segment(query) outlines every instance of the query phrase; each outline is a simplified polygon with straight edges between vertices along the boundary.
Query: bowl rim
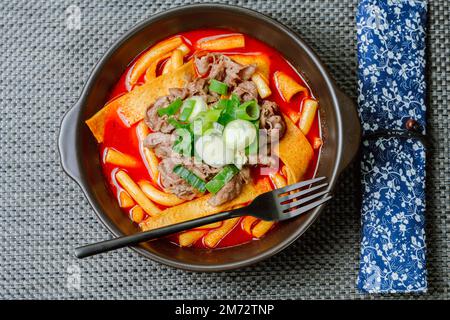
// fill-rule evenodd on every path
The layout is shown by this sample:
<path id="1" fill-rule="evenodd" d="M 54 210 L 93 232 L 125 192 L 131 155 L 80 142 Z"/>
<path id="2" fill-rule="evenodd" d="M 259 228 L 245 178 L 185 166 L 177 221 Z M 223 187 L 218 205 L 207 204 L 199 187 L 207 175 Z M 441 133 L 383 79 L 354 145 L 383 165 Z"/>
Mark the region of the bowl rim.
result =
<path id="1" fill-rule="evenodd" d="M 58 149 L 63 170 L 79 185 L 98 218 L 112 235 L 116 237 L 125 235 L 119 229 L 105 214 L 98 204 L 87 183 L 65 166 L 62 137 L 65 126 L 70 124 L 64 122 L 70 114 L 75 114 L 75 120 L 72 126 L 76 126 L 75 130 L 78 131 L 80 113 L 80 109 L 83 105 L 91 88 L 102 69 L 104 65 L 119 48 L 131 38 L 149 25 L 167 17 L 185 11 L 207 9 L 214 9 L 228 11 L 244 15 L 248 15 L 264 21 L 285 34 L 308 55 L 324 78 L 324 82 L 329 89 L 331 100 L 335 106 L 339 106 L 339 90 L 326 68 L 314 51 L 293 31 L 281 23 L 266 15 L 251 9 L 234 5 L 222 4 L 191 4 L 175 7 L 152 15 L 136 24 L 113 43 L 98 61 L 93 68 L 78 100 L 66 113 L 62 119 L 60 127 Z M 318 218 L 325 205 L 321 205 L 315 209 L 298 229 L 278 244 L 255 256 L 240 261 L 218 264 L 205 265 L 182 262 L 172 259 L 167 259 L 140 246 L 131 246 L 130 248 L 144 257 L 168 266 L 189 271 L 202 272 L 218 272 L 241 268 L 251 265 L 266 259 L 285 249 L 302 235 L 314 222 Z M 339 108 L 335 108 L 336 114 L 337 130 L 336 139 L 338 143 L 337 154 L 332 174 L 329 179 L 329 190 L 334 189 L 340 170 L 340 163 L 342 159 L 342 145 L 343 139 L 342 116 Z"/>

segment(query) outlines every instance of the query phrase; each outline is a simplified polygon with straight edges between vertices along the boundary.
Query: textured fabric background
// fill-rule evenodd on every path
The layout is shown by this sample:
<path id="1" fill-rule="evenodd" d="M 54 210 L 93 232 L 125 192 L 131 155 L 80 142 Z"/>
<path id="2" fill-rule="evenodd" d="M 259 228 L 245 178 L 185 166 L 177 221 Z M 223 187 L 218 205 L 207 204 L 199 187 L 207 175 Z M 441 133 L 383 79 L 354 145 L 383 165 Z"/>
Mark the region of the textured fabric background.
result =
<path id="1" fill-rule="evenodd" d="M 358 167 L 354 164 L 343 174 L 336 191 L 336 197 L 327 207 L 318 221 L 297 242 L 281 253 L 259 264 L 237 271 L 213 274 L 191 273 L 170 268 L 145 259 L 128 249 L 81 261 L 73 258 L 73 248 L 89 241 L 97 241 L 109 238 L 109 233 L 101 226 L 77 185 L 65 175 L 60 166 L 56 142 L 61 117 L 76 101 L 93 66 L 112 43 L 134 24 L 153 14 L 190 1 L 134 1 L 131 5 L 119 1 L 12 1 L 2 2 L 0 20 L 0 64 L 1 68 L 0 115 L 0 298 L 137 298 L 167 299 L 184 298 L 219 298 L 226 299 L 249 298 L 314 298 L 378 298 L 358 294 L 355 285 L 358 269 L 360 226 L 358 190 Z M 429 37 L 428 41 L 429 99 L 428 132 L 432 140 L 428 161 L 427 227 L 429 291 L 426 295 L 390 295 L 382 297 L 407 298 L 449 298 L 450 238 L 450 166 L 449 161 L 450 51 L 450 13 L 447 0 L 429 0 Z M 356 53 L 355 14 L 356 0 L 298 1 L 261 1 L 228 1 L 268 14 L 296 31 L 319 53 L 342 89 L 352 97 L 356 95 Z M 81 30 L 71 30 L 66 27 L 65 10 L 75 4 L 81 11 Z M 79 270 L 82 285 L 76 289 L 68 283 Z"/>

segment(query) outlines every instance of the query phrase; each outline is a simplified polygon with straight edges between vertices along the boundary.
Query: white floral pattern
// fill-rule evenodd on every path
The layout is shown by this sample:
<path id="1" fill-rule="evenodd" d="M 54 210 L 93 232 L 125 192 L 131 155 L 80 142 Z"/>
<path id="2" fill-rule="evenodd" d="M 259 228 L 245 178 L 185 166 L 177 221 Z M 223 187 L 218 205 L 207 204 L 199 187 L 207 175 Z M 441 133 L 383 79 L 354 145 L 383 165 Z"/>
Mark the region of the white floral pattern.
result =
<path id="1" fill-rule="evenodd" d="M 425 247 L 424 219 L 425 205 L 425 151 L 421 141 L 408 139 L 402 140 L 394 137 L 363 141 L 362 176 L 363 197 L 362 206 L 362 232 L 360 269 L 358 286 L 361 291 L 370 292 L 409 292 L 426 290 Z"/>
<path id="2" fill-rule="evenodd" d="M 362 186 L 363 190 L 361 260 L 357 287 L 363 292 L 378 293 L 423 292 L 427 289 L 425 254 L 425 148 L 420 140 L 395 137 L 382 137 L 364 140 L 362 147 Z M 388 129 L 401 130 L 405 128 L 405 123 L 409 119 L 417 120 L 424 135 L 426 122 L 425 115 L 425 35 L 427 2 L 415 0 L 362 0 L 358 6 L 357 23 L 359 72 L 359 88 L 358 105 L 364 133 L 368 134 Z"/>
<path id="3" fill-rule="evenodd" d="M 402 129 L 409 118 L 414 118 L 424 130 L 425 126 L 425 62 L 426 1 L 406 0 L 362 0 L 358 8 L 357 20 L 359 78 L 358 84 L 360 89 L 358 98 L 359 110 L 365 132 L 374 131 L 381 129 Z"/>

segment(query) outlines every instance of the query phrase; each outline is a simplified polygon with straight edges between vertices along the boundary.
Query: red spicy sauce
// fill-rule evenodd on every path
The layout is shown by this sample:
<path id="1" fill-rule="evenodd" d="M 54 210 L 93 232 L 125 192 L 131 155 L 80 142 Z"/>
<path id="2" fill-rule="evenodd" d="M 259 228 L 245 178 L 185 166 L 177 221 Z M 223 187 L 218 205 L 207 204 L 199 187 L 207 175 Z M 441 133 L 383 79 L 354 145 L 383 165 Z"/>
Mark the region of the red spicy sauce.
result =
<path id="1" fill-rule="evenodd" d="M 226 54 L 231 53 L 262 53 L 270 59 L 270 72 L 269 76 L 272 95 L 267 98 L 277 103 L 284 114 L 295 113 L 301 113 L 303 102 L 306 98 L 314 97 L 308 86 L 299 74 L 284 58 L 278 51 L 262 42 L 244 34 L 245 38 L 245 48 L 235 49 L 227 51 L 220 51 Z M 157 182 L 153 181 L 143 161 L 136 130 L 136 124 L 128 128 L 116 114 L 112 113 L 106 121 L 104 139 L 99 148 L 103 172 L 114 195 L 118 198 L 122 189 L 114 177 L 119 167 L 103 162 L 105 148 L 112 148 L 140 160 L 139 166 L 132 168 L 120 168 L 127 172 L 134 181 L 146 180 L 151 182 L 155 186 L 161 189 Z M 282 71 L 291 77 L 297 82 L 308 89 L 308 94 L 299 93 L 294 96 L 289 103 L 283 100 L 274 83 L 273 74 L 277 71 Z M 192 51 L 185 57 L 185 61 L 191 58 L 195 50 L 195 45 L 198 40 L 208 37 L 228 34 L 232 31 L 221 29 L 203 29 L 180 33 Z M 232 230 L 219 242 L 215 248 L 221 248 L 239 245 L 251 241 L 252 237 L 241 227 L 242 217 Z M 114 99 L 130 90 L 127 80 L 127 75 L 133 65 L 132 61 L 110 93 L 109 100 Z M 307 136 L 308 141 L 313 145 L 315 138 L 321 138 L 320 119 L 317 115 Z M 304 179 L 314 177 L 317 167 L 320 153 L 320 147 L 314 150 L 314 155 Z M 253 179 L 264 179 L 274 187 L 268 176 L 261 176 L 257 170 L 253 170 Z M 206 248 L 202 238 L 192 245 L 197 248 Z M 178 236 L 171 236 L 167 238 L 174 243 L 178 243 Z M 159 73 L 163 70 L 164 60 L 157 69 Z M 129 217 L 131 208 L 127 208 L 123 210 Z M 143 76 L 139 82 L 144 81 Z"/>

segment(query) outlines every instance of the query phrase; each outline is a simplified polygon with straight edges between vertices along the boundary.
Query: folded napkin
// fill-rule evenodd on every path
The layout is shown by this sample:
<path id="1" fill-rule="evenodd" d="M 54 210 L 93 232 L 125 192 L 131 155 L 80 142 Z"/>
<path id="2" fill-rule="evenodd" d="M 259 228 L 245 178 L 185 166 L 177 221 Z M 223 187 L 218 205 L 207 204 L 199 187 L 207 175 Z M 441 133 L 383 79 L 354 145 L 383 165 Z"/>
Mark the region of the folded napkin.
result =
<path id="1" fill-rule="evenodd" d="M 427 288 L 425 257 L 425 146 L 420 138 L 425 132 L 425 91 L 425 38 L 427 2 L 412 0 L 361 0 L 357 12 L 359 109 L 364 135 L 362 149 L 362 229 L 361 256 L 358 287 L 361 292 L 382 293 L 424 292 Z"/>

